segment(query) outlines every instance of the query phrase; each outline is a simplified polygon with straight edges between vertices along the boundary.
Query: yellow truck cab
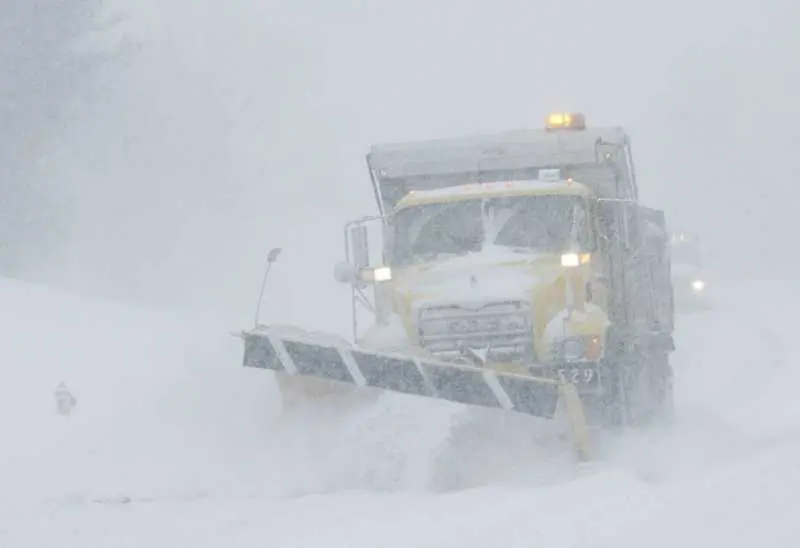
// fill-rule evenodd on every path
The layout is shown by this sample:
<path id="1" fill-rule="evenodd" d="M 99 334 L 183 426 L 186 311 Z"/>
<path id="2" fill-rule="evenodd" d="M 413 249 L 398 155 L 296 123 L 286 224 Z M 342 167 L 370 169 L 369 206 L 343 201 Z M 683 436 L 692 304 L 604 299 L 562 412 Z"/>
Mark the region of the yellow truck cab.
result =
<path id="1" fill-rule="evenodd" d="M 600 283 L 602 259 L 591 254 L 597 252 L 592 231 L 594 193 L 580 182 L 559 179 L 550 181 L 514 181 L 468 184 L 440 190 L 412 191 L 397 204 L 389 224 L 392 244 L 386 248 L 387 265 L 391 270 L 391 310 L 402 325 L 402 333 L 415 353 L 428 353 L 439 358 L 484 365 L 508 371 L 530 373 L 565 353 L 577 361 L 598 359 L 602 354 L 602 342 L 608 322 L 605 293 Z M 570 376 L 591 375 L 593 370 L 572 368 Z M 360 343 L 368 345 L 379 325 L 361 339 Z"/>

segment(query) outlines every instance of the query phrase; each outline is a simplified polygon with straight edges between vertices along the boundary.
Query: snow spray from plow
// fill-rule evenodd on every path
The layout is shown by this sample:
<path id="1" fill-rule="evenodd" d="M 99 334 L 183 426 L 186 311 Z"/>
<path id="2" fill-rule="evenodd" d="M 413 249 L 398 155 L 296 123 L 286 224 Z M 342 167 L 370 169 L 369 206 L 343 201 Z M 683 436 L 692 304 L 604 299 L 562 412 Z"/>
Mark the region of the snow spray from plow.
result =
<path id="1" fill-rule="evenodd" d="M 362 387 L 370 387 L 392 392 L 520 413 L 547 419 L 555 419 L 560 401 L 566 413 L 578 458 L 585 461 L 589 459 L 588 429 L 578 390 L 571 383 L 514 374 L 423 358 L 368 351 L 329 340 L 325 335 L 286 333 L 284 329 L 258 326 L 252 329 L 235 334 L 244 340 L 243 366 L 265 369 L 284 374 L 321 379 Z"/>

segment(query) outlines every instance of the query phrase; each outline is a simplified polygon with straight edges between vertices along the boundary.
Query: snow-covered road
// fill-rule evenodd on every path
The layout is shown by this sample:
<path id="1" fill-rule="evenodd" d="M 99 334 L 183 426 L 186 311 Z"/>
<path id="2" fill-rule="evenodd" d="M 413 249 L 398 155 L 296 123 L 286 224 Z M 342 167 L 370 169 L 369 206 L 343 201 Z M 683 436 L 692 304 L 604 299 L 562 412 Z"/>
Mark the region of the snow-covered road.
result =
<path id="1" fill-rule="evenodd" d="M 434 458 L 454 408 L 434 401 L 391 396 L 369 410 L 346 418 L 319 416 L 279 420 L 270 374 L 240 368 L 240 343 L 227 333 L 238 326 L 199 324 L 174 316 L 76 297 L 17 282 L 0 282 L 0 323 L 5 337 L 0 352 L 0 547 L 161 547 L 407 547 L 532 546 L 563 547 L 793 546 L 800 542 L 800 525 L 794 517 L 800 510 L 800 406 L 793 397 L 800 377 L 793 345 L 795 311 L 800 303 L 800 290 L 789 281 L 729 282 L 719 288 L 716 310 L 679 317 L 676 353 L 678 416 L 671 431 L 629 434 L 604 447 L 601 460 L 583 468 L 559 459 L 560 452 L 525 449 L 520 469 L 511 467 L 511 441 L 483 456 L 497 471 L 476 486 L 442 492 L 431 490 Z M 63 379 L 79 399 L 76 414 L 67 420 L 55 414 L 52 392 Z"/>

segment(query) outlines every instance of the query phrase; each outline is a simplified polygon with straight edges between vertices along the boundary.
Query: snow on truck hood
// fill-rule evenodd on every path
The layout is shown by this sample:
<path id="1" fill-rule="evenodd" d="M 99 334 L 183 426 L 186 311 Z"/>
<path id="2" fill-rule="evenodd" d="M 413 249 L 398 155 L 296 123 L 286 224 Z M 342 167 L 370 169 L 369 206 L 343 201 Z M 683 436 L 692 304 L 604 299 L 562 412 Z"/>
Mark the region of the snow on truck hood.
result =
<path id="1" fill-rule="evenodd" d="M 423 306 L 441 303 L 484 303 L 488 301 L 513 299 L 530 301 L 533 288 L 538 285 L 551 282 L 563 271 L 553 254 L 531 253 L 518 253 L 502 248 L 445 259 L 435 263 L 409 267 L 403 270 L 398 277 L 397 291 L 413 299 L 412 308 L 415 313 Z"/>

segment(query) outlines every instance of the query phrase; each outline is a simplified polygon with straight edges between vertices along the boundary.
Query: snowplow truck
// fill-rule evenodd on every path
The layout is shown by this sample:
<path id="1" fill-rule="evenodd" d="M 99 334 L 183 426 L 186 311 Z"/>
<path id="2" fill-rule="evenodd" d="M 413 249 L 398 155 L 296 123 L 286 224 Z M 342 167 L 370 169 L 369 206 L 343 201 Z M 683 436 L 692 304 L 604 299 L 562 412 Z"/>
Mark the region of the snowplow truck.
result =
<path id="1" fill-rule="evenodd" d="M 584 437 L 587 425 L 609 428 L 646 423 L 669 412 L 672 404 L 673 294 L 670 272 L 669 238 L 663 213 L 639 204 L 630 140 L 622 127 L 587 127 L 581 114 L 550 115 L 544 128 L 472 137 L 372 146 L 366 159 L 379 214 L 348 223 L 345 228 L 345 260 L 335 268 L 336 280 L 350 287 L 353 344 L 329 337 L 260 326 L 241 334 L 245 341 L 244 365 L 276 370 L 283 395 L 302 392 L 308 395 L 367 387 L 519 412 L 552 420 L 558 408 L 565 409 L 577 437 Z M 377 246 L 369 240 L 368 226 L 377 224 L 380 237 Z"/>

